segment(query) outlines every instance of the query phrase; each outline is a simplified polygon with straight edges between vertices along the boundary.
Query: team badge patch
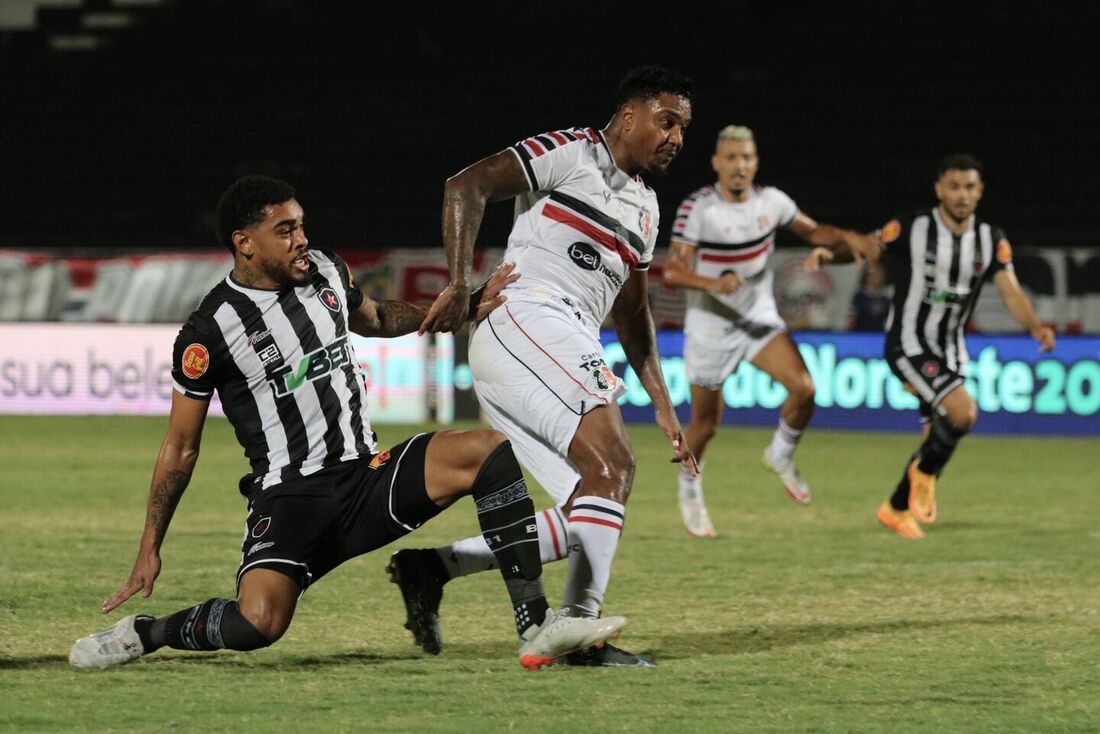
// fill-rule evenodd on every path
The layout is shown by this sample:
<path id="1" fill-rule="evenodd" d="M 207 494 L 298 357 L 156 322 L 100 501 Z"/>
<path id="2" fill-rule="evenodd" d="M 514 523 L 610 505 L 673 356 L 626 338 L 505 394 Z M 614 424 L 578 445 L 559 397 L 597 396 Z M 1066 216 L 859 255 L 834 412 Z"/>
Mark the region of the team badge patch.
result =
<path id="1" fill-rule="evenodd" d="M 388 450 L 375 455 L 369 463 L 369 468 L 374 469 L 378 469 L 389 461 L 391 454 Z"/>
<path id="2" fill-rule="evenodd" d="M 270 526 L 271 522 L 271 516 L 264 516 L 259 519 L 253 527 L 251 534 L 253 538 L 260 538 L 266 533 Z"/>
<path id="3" fill-rule="evenodd" d="M 880 231 L 880 238 L 884 245 L 890 243 L 897 239 L 901 232 L 901 225 L 898 219 L 893 219 L 884 225 Z"/>
<path id="4" fill-rule="evenodd" d="M 931 378 L 935 377 L 939 372 L 940 368 L 938 362 L 930 360 L 923 363 L 921 367 L 921 371 L 926 377 Z"/>
<path id="5" fill-rule="evenodd" d="M 1008 239 L 1002 239 L 997 243 L 996 252 L 997 259 L 1002 265 L 1006 265 L 1012 262 L 1012 249 Z"/>
<path id="6" fill-rule="evenodd" d="M 602 364 L 593 370 L 592 374 L 596 384 L 600 390 L 609 390 L 618 381 L 613 372 L 606 364 Z"/>
<path id="7" fill-rule="evenodd" d="M 648 212 L 641 210 L 639 217 L 639 228 L 643 238 L 647 238 L 650 236 L 652 223 L 651 221 L 651 217 Z"/>
<path id="8" fill-rule="evenodd" d="M 340 301 L 335 291 L 330 287 L 325 287 L 318 293 L 318 297 L 325 307 L 334 312 L 338 312 L 340 308 Z"/>
<path id="9" fill-rule="evenodd" d="M 181 369 L 184 375 L 191 379 L 196 379 L 201 376 L 207 371 L 209 364 L 209 353 L 204 345 L 197 343 L 192 343 L 184 350 L 181 361 Z"/>

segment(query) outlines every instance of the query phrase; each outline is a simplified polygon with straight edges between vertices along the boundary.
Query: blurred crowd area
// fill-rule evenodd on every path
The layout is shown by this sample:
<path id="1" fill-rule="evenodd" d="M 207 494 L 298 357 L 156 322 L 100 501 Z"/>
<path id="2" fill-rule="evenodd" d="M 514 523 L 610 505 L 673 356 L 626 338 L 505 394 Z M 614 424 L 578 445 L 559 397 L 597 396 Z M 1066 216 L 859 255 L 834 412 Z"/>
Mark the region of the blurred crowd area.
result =
<path id="1" fill-rule="evenodd" d="M 94 257 L 57 255 L 47 251 L 25 252 L 0 252 L 0 322 L 177 323 L 184 321 L 208 290 L 228 274 L 233 262 L 228 252 L 181 253 L 169 252 Z M 893 294 L 878 265 L 830 267 L 815 273 L 806 273 L 802 266 L 809 249 L 790 246 L 772 254 L 777 302 L 782 315 L 792 329 L 882 332 Z M 1039 317 L 1062 333 L 1100 333 L 1100 253 L 1092 248 L 1024 248 L 1015 254 L 1017 276 L 1034 301 Z M 438 249 L 394 248 L 341 251 L 362 290 L 377 299 L 398 299 L 428 305 L 447 284 L 450 275 Z M 683 325 L 684 292 L 662 284 L 664 254 L 659 252 L 650 271 L 650 299 L 657 328 L 678 329 Z M 1007 312 L 995 288 L 984 288 L 968 330 L 983 333 L 1017 333 L 1022 330 Z M 503 258 L 503 248 L 477 249 L 474 265 L 474 278 L 485 278 Z"/>
<path id="2" fill-rule="evenodd" d="M 651 180 L 667 224 L 681 198 L 712 179 L 709 162 L 716 131 L 729 122 L 755 129 L 761 153 L 760 183 L 778 185 L 816 219 L 871 230 L 897 214 L 931 205 L 935 161 L 948 152 L 969 151 L 987 163 L 983 216 L 1003 226 L 1017 247 L 1091 247 L 1099 242 L 1091 210 L 1100 193 L 1096 168 L 1100 119 L 1089 59 L 1099 12 L 1095 5 L 1058 8 L 1030 0 L 1010 3 L 786 3 L 767 0 L 723 0 L 644 6 L 601 4 L 548 6 L 499 2 L 413 3 L 386 9 L 372 3 L 287 0 L 5 0 L 0 5 L 0 172 L 0 247 L 98 255 L 110 252 L 215 250 L 211 215 L 220 192 L 241 173 L 263 173 L 287 179 L 299 189 L 314 244 L 344 251 L 438 247 L 443 181 L 461 168 L 530 134 L 574 125 L 601 126 L 612 116 L 614 87 L 627 69 L 640 62 L 663 62 L 697 79 L 695 117 L 684 151 L 667 176 Z M 489 249 L 505 244 L 512 208 L 491 206 L 478 244 Z"/>

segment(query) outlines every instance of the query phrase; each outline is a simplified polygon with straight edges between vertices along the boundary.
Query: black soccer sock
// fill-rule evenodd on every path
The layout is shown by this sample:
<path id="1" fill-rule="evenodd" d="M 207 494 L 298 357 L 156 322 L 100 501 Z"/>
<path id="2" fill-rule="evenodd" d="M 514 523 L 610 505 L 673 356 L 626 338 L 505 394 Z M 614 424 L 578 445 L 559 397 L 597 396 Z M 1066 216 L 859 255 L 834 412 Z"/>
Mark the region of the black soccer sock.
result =
<path id="1" fill-rule="evenodd" d="M 211 599 L 198 605 L 146 623 L 141 617 L 134 624 L 147 653 L 165 645 L 176 649 L 210 651 L 223 648 L 241 651 L 248 651 L 268 646 L 272 643 L 241 614 L 237 602 L 224 599 Z"/>
<path id="2" fill-rule="evenodd" d="M 548 606 L 541 578 L 542 567 L 533 505 L 522 472 L 508 441 L 504 441 L 492 451 L 481 467 L 473 485 L 472 491 L 483 536 L 496 558 L 510 595 L 515 614 L 517 630 L 520 635 L 531 625 L 543 623 Z"/>
<path id="3" fill-rule="evenodd" d="M 910 489 L 910 485 L 908 475 L 908 469 L 912 462 L 918 458 L 919 454 L 919 449 L 911 455 L 904 468 L 900 479 L 893 494 L 890 499 L 890 503 L 893 509 L 900 511 L 904 511 L 908 509 L 908 501 Z"/>
<path id="4" fill-rule="evenodd" d="M 960 439 L 967 434 L 968 430 L 956 427 L 945 417 L 935 413 L 932 417 L 929 434 L 920 448 L 920 462 L 917 468 L 924 473 L 939 476 L 946 464 L 953 454 Z"/>

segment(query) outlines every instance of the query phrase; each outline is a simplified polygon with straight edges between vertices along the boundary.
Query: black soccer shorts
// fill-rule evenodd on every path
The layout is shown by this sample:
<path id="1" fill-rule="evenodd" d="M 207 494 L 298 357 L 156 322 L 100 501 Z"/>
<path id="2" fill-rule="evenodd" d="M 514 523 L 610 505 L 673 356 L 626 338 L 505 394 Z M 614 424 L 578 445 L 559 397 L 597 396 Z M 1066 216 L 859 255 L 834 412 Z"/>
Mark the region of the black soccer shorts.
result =
<path id="1" fill-rule="evenodd" d="M 325 574 L 345 561 L 383 546 L 411 532 L 442 510 L 427 495 L 424 478 L 426 449 L 433 433 L 423 433 L 415 436 L 382 453 L 325 469 L 311 476 L 290 480 L 264 491 L 257 491 L 250 495 L 241 562 L 236 575 L 238 592 L 243 574 L 254 568 L 269 568 L 284 573 L 297 581 L 302 591 Z"/>
<path id="2" fill-rule="evenodd" d="M 933 412 L 938 412 L 943 399 L 956 388 L 964 384 L 964 376 L 949 369 L 942 358 L 930 353 L 923 353 L 913 356 L 908 356 L 901 353 L 894 353 L 888 359 L 891 370 L 905 385 L 909 386 L 920 401 L 920 412 L 922 421 L 930 420 Z"/>

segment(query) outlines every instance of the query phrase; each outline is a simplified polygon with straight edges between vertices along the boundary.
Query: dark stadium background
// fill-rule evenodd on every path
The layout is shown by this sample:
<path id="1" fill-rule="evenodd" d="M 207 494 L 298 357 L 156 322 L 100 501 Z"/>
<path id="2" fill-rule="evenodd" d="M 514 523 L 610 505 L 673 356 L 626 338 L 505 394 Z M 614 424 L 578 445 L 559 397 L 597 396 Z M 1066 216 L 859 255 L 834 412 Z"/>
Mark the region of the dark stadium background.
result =
<path id="1" fill-rule="evenodd" d="M 1004 225 L 1018 245 L 1094 245 L 1099 241 L 1092 214 L 1099 196 L 1100 108 L 1091 49 L 1100 17 L 1094 7 L 1067 12 L 1050 3 L 783 3 L 748 0 L 702 3 L 405 3 L 182 0 L 132 8 L 129 28 L 88 30 L 86 14 L 117 5 L 104 0 L 85 0 L 75 9 L 39 10 L 34 29 L 0 31 L 0 246 L 24 248 L 215 248 L 209 221 L 218 194 L 239 174 L 254 172 L 283 176 L 299 187 L 313 243 L 338 248 L 438 247 L 442 185 L 448 174 L 529 134 L 571 125 L 603 126 L 611 115 L 615 84 L 630 65 L 662 62 L 696 78 L 698 88 L 695 119 L 685 150 L 666 177 L 652 180 L 667 223 L 680 197 L 710 180 L 708 160 L 716 130 L 733 121 L 755 127 L 762 155 L 761 181 L 779 184 L 818 219 L 861 228 L 877 227 L 889 215 L 929 203 L 935 160 L 949 151 L 972 151 L 987 163 L 985 216 Z M 484 246 L 502 246 L 511 220 L 509 204 L 491 207 L 480 238 Z M 93 37 L 84 50 L 57 50 L 73 37 Z"/>

